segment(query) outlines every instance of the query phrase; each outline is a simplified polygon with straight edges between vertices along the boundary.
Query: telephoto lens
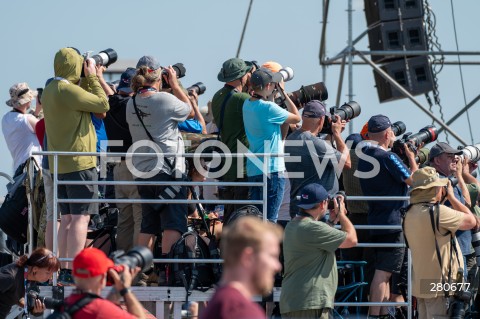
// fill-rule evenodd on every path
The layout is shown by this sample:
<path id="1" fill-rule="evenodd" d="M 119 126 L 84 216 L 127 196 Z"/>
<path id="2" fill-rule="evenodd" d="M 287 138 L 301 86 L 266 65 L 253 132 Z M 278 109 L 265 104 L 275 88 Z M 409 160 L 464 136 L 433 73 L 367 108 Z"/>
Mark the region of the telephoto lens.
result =
<path id="1" fill-rule="evenodd" d="M 284 82 L 286 82 L 292 80 L 294 77 L 294 73 L 293 69 L 289 67 L 286 67 L 279 70 L 279 72 L 282 76 Z"/>
<path id="2" fill-rule="evenodd" d="M 463 157 L 469 161 L 470 162 L 474 163 L 480 160 L 480 144 L 475 144 L 477 145 L 473 145 L 467 146 L 462 149 L 461 149 L 463 153 Z"/>
<path id="3" fill-rule="evenodd" d="M 402 138 L 395 141 L 392 148 L 392 152 L 396 153 L 402 160 L 406 165 L 409 165 L 408 159 L 405 153 L 404 145 L 407 144 L 410 150 L 411 150 L 415 153 L 417 152 L 417 148 L 422 144 L 427 144 L 436 140 L 438 136 L 436 126 L 430 125 L 419 130 L 419 133 L 413 134 L 410 132 L 405 134 Z"/>
<path id="4" fill-rule="evenodd" d="M 147 247 L 141 246 L 136 246 L 126 253 L 121 250 L 113 252 L 110 256 L 116 266 L 115 269 L 119 272 L 123 271 L 123 265 L 127 265 L 131 269 L 136 267 L 140 267 L 142 272 L 144 272 L 149 269 L 153 260 L 153 255 L 151 251 Z"/>
<path id="5" fill-rule="evenodd" d="M 49 297 L 40 296 L 38 292 L 34 290 L 30 290 L 27 294 L 27 307 L 30 312 L 33 311 L 35 305 L 35 301 L 38 299 L 39 300 L 44 304 L 47 309 L 56 309 L 63 305 L 64 304 L 63 299 L 56 299 Z"/>
<path id="6" fill-rule="evenodd" d="M 394 135 L 398 137 L 399 136 L 405 133 L 406 129 L 406 127 L 405 123 L 401 121 L 396 121 L 398 122 L 393 123 L 391 127 L 391 128 L 394 133 Z"/>
<path id="7" fill-rule="evenodd" d="M 346 120 L 346 121 L 350 120 L 359 116 L 361 112 L 361 108 L 359 104 L 355 101 L 351 101 L 346 103 L 339 107 L 330 107 L 331 121 L 333 122 L 337 121 L 335 115 L 339 116 L 341 120 Z M 329 120 L 325 120 L 321 133 L 326 134 L 332 134 L 331 126 L 331 122 Z"/>
<path id="8" fill-rule="evenodd" d="M 195 91 L 197 95 L 199 95 L 203 94 L 206 90 L 206 86 L 201 82 L 198 82 L 194 84 L 186 89 L 188 92 L 193 91 Z"/>
<path id="9" fill-rule="evenodd" d="M 428 160 L 430 150 L 427 148 L 421 148 L 418 152 L 415 158 L 416 163 L 420 166 L 426 163 Z"/>
<path id="10" fill-rule="evenodd" d="M 290 93 L 287 93 L 292 101 L 299 109 L 303 107 L 303 105 L 312 100 L 324 101 L 328 99 L 328 92 L 326 87 L 323 82 L 319 82 L 314 84 L 303 86 L 298 90 Z"/>
<path id="11" fill-rule="evenodd" d="M 185 76 L 186 72 L 186 68 L 184 67 L 183 63 L 177 63 L 173 65 L 172 66 L 172 67 L 175 71 L 176 72 L 176 76 L 177 78 L 181 78 Z M 167 70 L 163 69 L 162 71 L 162 75 L 164 75 L 168 77 L 168 73 Z"/>
<path id="12" fill-rule="evenodd" d="M 117 61 L 118 56 L 115 50 L 114 50 L 110 48 L 107 49 L 99 52 L 98 54 L 91 56 L 97 66 L 103 66 L 107 67 Z"/>

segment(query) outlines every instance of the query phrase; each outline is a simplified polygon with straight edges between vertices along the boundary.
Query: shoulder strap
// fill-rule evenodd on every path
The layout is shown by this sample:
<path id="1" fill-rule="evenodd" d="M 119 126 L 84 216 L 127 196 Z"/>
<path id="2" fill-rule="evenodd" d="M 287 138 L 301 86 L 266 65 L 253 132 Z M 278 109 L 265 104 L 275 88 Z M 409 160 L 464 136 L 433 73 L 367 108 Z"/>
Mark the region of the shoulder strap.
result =
<path id="1" fill-rule="evenodd" d="M 94 299 L 99 298 L 99 296 L 92 294 L 86 294 L 86 295 L 82 297 L 73 304 L 65 307 L 65 312 L 66 312 L 72 317 L 77 312 L 84 307 L 94 300 Z"/>
<path id="2" fill-rule="evenodd" d="M 221 106 L 220 117 L 220 121 L 218 124 L 217 140 L 220 140 L 220 136 L 222 127 L 223 127 L 223 123 L 225 108 L 226 104 L 233 94 L 234 93 L 238 92 L 237 91 L 236 89 L 232 89 L 227 95 L 223 101 Z"/>
<path id="3" fill-rule="evenodd" d="M 152 142 L 155 142 L 152 136 L 146 127 L 141 117 L 135 100 L 136 95 L 137 94 L 133 95 L 132 99 L 135 111 L 136 114 L 138 119 L 142 125 L 147 135 Z M 172 173 L 173 173 L 175 169 L 173 165 L 168 158 L 165 157 L 164 159 L 167 164 L 172 171 Z"/>

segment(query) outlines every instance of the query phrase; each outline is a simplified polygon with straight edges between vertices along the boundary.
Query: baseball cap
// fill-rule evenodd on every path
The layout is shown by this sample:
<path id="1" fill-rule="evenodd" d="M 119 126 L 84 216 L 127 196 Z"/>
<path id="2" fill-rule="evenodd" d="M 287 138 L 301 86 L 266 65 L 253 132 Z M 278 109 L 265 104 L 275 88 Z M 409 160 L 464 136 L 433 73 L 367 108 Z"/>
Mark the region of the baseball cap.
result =
<path id="1" fill-rule="evenodd" d="M 128 94 L 132 92 L 132 90 L 130 86 L 132 78 L 134 77 L 136 73 L 136 69 L 128 67 L 122 74 L 117 88 L 117 91 L 122 91 Z"/>
<path id="2" fill-rule="evenodd" d="M 450 154 L 461 155 L 463 152 L 452 147 L 448 144 L 444 142 L 437 142 L 437 144 L 433 146 L 430 150 L 429 156 L 429 160 L 430 160 L 444 153 Z"/>
<path id="3" fill-rule="evenodd" d="M 237 58 L 231 58 L 223 63 L 222 67 L 217 76 L 217 79 L 222 82 L 230 82 L 238 79 L 244 76 L 248 72 L 252 69 L 253 64 L 251 62 L 247 61 Z"/>
<path id="4" fill-rule="evenodd" d="M 390 127 L 391 127 L 391 122 L 387 116 L 379 114 L 380 115 L 375 115 L 370 118 L 367 124 L 368 126 L 368 132 L 372 133 L 376 133 L 381 132 L 385 130 Z"/>
<path id="5" fill-rule="evenodd" d="M 317 204 L 327 199 L 328 197 L 328 193 L 322 185 L 316 183 L 312 183 L 305 186 L 301 189 L 300 194 L 297 198 L 299 202 L 297 206 L 304 209 L 311 209 Z"/>
<path id="6" fill-rule="evenodd" d="M 106 273 L 109 269 L 113 267 L 114 265 L 113 261 L 107 257 L 105 253 L 97 248 L 92 247 L 83 249 L 73 260 L 73 276 L 82 278 L 86 278 L 95 277 Z"/>
<path id="7" fill-rule="evenodd" d="M 320 118 L 326 115 L 326 108 L 324 104 L 321 101 L 317 100 L 311 100 L 305 104 L 302 116 L 308 118 Z"/>
<path id="8" fill-rule="evenodd" d="M 142 56 L 137 63 L 136 67 L 137 69 L 141 67 L 142 66 L 147 66 L 149 69 L 154 70 L 161 68 L 161 66 L 159 62 L 157 61 L 155 57 L 151 56 Z"/>
<path id="9" fill-rule="evenodd" d="M 12 86 L 9 91 L 10 97 L 10 98 L 6 103 L 8 106 L 13 107 L 19 106 L 23 104 L 27 103 L 31 101 L 36 97 L 38 93 L 37 91 L 33 91 L 31 90 L 26 82 L 21 82 L 23 83 L 17 83 Z"/>
<path id="10" fill-rule="evenodd" d="M 250 83 L 255 87 L 259 87 L 263 88 L 269 83 L 277 83 L 281 82 L 283 76 L 279 73 L 274 73 L 270 70 L 262 67 L 254 72 L 251 77 L 250 79 Z"/>

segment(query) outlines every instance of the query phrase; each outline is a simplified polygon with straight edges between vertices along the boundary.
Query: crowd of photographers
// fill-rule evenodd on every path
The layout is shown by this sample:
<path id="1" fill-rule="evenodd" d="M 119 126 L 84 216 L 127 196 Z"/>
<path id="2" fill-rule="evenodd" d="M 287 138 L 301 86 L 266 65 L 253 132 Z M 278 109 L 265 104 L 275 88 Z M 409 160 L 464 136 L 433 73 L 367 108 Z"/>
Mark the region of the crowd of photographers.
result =
<path id="1" fill-rule="evenodd" d="M 44 178 L 46 201 L 46 247 L 53 248 L 53 229 L 57 226 L 59 255 L 72 258 L 91 253 L 93 260 L 107 258 L 94 252 L 84 252 L 92 216 L 98 215 L 98 205 L 87 201 L 100 197 L 122 199 L 185 199 L 195 198 L 229 200 L 261 200 L 266 193 L 266 218 L 284 228 L 281 312 L 284 318 L 314 317 L 327 318 L 331 313 L 338 282 L 336 258 L 368 261 L 365 280 L 371 285 L 365 296 L 372 302 L 405 301 L 407 250 L 402 247 L 351 248 L 358 243 L 406 244 L 412 249 L 413 289 L 421 318 L 454 315 L 464 310 L 471 296 L 458 290 L 459 284 L 474 283 L 479 255 L 477 229 L 479 224 L 477 200 L 480 184 L 473 173 L 480 158 L 480 148 L 472 145 L 459 150 L 439 141 L 429 150 L 423 146 L 438 139 L 435 126 L 427 126 L 415 134 L 405 134 L 405 123 L 392 121 L 384 115 L 373 115 L 359 133 L 342 138 L 342 133 L 347 123 L 360 114 L 360 105 L 353 101 L 339 107 L 326 109 L 327 89 L 320 82 L 287 94 L 284 84 L 293 77 L 293 71 L 272 61 L 262 64 L 233 57 L 222 64 L 217 78 L 225 85 L 213 95 L 207 113 L 198 107 L 198 96 L 206 89 L 201 82 L 185 89 L 179 79 L 186 73 L 182 63 L 164 68 L 153 56 L 143 56 L 134 68 L 127 68 L 117 83 L 107 83 L 103 77 L 104 69 L 116 60 L 116 53 L 111 48 L 91 57 L 82 55 L 74 48 L 63 48 L 54 56 L 55 77 L 49 79 L 33 115 L 29 114 L 30 103 L 37 95 L 23 82 L 10 88 L 11 99 L 6 104 L 13 108 L 2 120 L 2 129 L 17 169 L 32 152 L 42 148 L 46 151 L 148 153 L 156 156 L 123 156 L 105 166 L 111 174 L 105 178 L 101 161 L 95 156 L 60 156 L 56 164 L 51 156 L 38 159 L 46 176 L 51 177 L 52 167 L 57 164 L 58 180 L 93 182 L 100 180 L 153 182 L 142 185 L 58 185 L 58 199 L 86 199 L 86 203 L 60 203 L 58 221 L 53 219 L 53 184 L 50 178 Z M 171 248 L 188 229 L 189 218 L 204 213 L 201 206 L 182 204 L 125 202 L 115 204 L 119 210 L 116 232 L 116 247 L 127 251 L 138 244 L 158 253 L 158 258 L 168 258 Z M 78 272 L 78 262 L 62 263 L 58 281 L 65 286 L 75 282 L 81 292 L 84 284 L 95 294 L 105 286 L 107 266 L 93 269 L 85 260 L 82 267 L 95 274 Z M 252 283 L 267 270 L 278 272 L 278 265 L 258 258 L 259 267 L 241 264 L 226 277 L 235 278 L 233 286 L 245 296 L 268 292 L 272 287 L 268 282 L 261 290 L 252 288 Z M 206 141 L 231 153 L 251 153 L 258 156 L 188 160 L 173 156 L 158 158 L 158 154 L 184 154 L 187 145 L 191 151 Z M 263 182 L 264 174 L 268 174 L 267 188 L 239 186 L 201 187 L 190 188 L 167 184 L 171 181 L 216 179 L 225 182 Z M 243 204 L 206 205 L 209 220 L 228 222 Z M 143 268 L 139 275 L 141 284 L 166 284 L 166 270 L 159 266 Z M 130 280 L 118 281 L 118 275 L 111 274 L 118 293 L 125 298 L 129 312 L 140 317 L 137 300 L 129 297 Z M 369 318 L 406 317 L 406 309 L 372 306 L 369 310 Z M 408 197 L 412 200 L 390 199 L 369 201 L 348 199 L 352 196 Z M 355 231 L 354 225 L 371 225 L 372 229 Z M 250 275 L 236 277 L 244 266 Z M 69 300 L 74 304 L 82 296 L 73 296 Z M 221 314 L 221 299 L 214 301 Z M 424 271 L 426 263 L 434 271 Z M 246 248 L 241 246 L 237 258 Z M 263 247 L 253 253 L 261 255 Z M 249 309 L 244 302 L 240 308 Z M 30 139 L 36 133 L 38 140 Z"/>

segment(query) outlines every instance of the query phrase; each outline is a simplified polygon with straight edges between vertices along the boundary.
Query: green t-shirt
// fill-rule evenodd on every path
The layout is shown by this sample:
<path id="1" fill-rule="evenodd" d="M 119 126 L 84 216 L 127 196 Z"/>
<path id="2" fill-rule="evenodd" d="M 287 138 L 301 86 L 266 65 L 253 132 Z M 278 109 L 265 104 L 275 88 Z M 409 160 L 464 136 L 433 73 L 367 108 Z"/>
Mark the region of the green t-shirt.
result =
<path id="1" fill-rule="evenodd" d="M 246 137 L 243 120 L 243 114 L 242 110 L 244 101 L 251 97 L 246 93 L 233 93 L 225 106 L 222 128 L 220 133 L 222 142 L 227 146 L 231 153 L 237 153 L 237 140 L 245 145 L 248 150 L 248 141 Z M 224 100 L 228 94 L 233 88 L 229 86 L 225 86 L 215 94 L 212 100 L 212 111 L 215 122 L 218 128 L 220 125 L 220 121 L 221 107 Z M 232 165 L 223 178 L 224 181 L 235 181 L 237 178 L 237 158 L 232 158 Z M 243 164 L 240 168 L 242 178 L 245 174 L 246 158 L 243 159 Z"/>
<path id="2" fill-rule="evenodd" d="M 287 224 L 284 235 L 283 248 L 285 264 L 285 274 L 283 279 L 280 300 L 280 308 L 282 313 L 312 309 L 333 308 L 335 294 L 338 282 L 338 278 L 335 251 L 346 238 L 346 233 L 329 226 L 323 222 L 315 221 L 310 218 L 305 218 L 301 220 L 293 220 Z"/>

